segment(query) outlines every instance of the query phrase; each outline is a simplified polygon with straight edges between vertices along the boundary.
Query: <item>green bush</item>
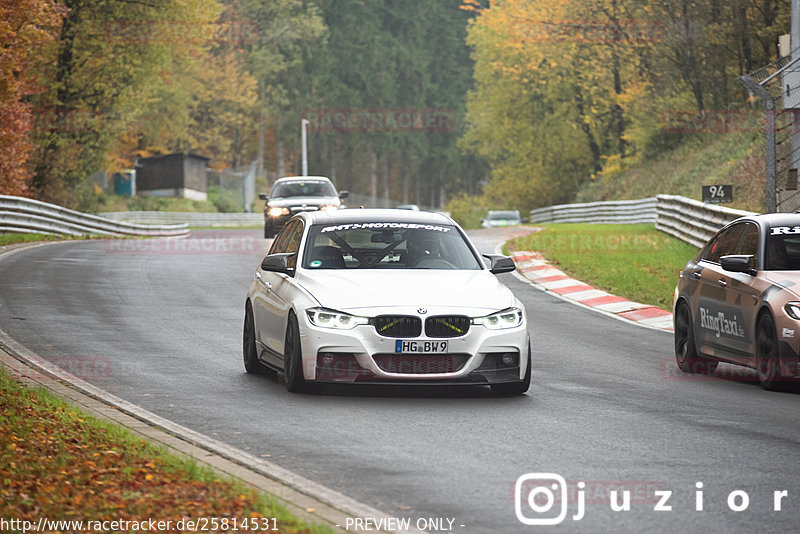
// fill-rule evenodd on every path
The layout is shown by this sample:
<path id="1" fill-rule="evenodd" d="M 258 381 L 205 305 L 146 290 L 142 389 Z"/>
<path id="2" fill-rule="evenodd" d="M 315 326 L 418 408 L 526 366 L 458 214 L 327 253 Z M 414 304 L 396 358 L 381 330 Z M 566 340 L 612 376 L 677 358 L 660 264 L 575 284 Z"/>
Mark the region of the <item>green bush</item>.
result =
<path id="1" fill-rule="evenodd" d="M 465 229 L 469 229 L 480 228 L 482 219 L 485 218 L 487 211 L 483 197 L 466 195 L 466 193 L 463 193 L 451 199 L 446 205 L 445 210 L 449 212 L 454 220 Z"/>

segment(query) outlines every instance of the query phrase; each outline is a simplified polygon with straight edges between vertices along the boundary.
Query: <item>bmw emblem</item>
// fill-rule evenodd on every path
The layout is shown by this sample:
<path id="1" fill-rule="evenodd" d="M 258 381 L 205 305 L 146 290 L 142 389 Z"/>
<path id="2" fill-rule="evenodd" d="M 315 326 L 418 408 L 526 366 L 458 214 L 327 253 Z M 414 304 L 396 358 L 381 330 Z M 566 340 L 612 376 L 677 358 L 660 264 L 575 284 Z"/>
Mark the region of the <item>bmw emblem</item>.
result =
<path id="1" fill-rule="evenodd" d="M 428 310 L 426 308 L 422 307 L 421 307 L 417 309 L 417 312 L 420 314 L 427 314 Z"/>

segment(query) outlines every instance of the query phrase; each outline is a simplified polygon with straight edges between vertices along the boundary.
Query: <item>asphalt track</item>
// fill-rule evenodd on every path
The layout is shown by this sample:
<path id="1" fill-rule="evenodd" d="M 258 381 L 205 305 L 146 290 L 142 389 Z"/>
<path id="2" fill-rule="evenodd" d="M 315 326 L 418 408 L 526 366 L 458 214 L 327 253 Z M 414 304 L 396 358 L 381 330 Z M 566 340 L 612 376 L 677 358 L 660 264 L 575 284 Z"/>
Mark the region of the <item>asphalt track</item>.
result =
<path id="1" fill-rule="evenodd" d="M 671 335 L 622 322 L 542 293 L 509 273 L 500 277 L 526 304 L 533 343 L 533 385 L 526 396 L 494 399 L 485 388 L 326 387 L 319 395 L 291 395 L 273 377 L 245 375 L 241 361 L 241 329 L 244 294 L 266 245 L 258 230 L 199 231 L 183 243 L 145 240 L 68 242 L 22 250 L 0 259 L 0 329 L 22 345 L 109 392 L 165 418 L 273 462 L 399 518 L 451 518 L 454 533 L 531 532 L 515 516 L 514 485 L 518 477 L 529 472 L 555 473 L 565 477 L 572 497 L 579 480 L 585 482 L 585 517 L 576 522 L 577 502 L 570 496 L 561 532 L 793 532 L 800 524 L 800 394 L 764 392 L 751 374 L 722 365 L 716 373 L 736 376 L 699 379 L 679 375 L 673 362 Z M 631 490 L 631 511 L 612 512 L 608 495 L 611 489 Z M 504 236 L 501 230 L 474 232 L 473 239 L 489 253 Z M 727 505 L 730 492 L 746 491 L 750 505 L 736 513 Z M 669 511 L 656 511 L 656 491 L 670 491 Z M 562 502 L 539 516 L 523 501 L 521 508 L 528 518 L 555 516 Z M 703 482 L 703 511 L 696 511 L 696 482 Z M 773 493 L 785 490 L 781 511 L 774 511 Z"/>

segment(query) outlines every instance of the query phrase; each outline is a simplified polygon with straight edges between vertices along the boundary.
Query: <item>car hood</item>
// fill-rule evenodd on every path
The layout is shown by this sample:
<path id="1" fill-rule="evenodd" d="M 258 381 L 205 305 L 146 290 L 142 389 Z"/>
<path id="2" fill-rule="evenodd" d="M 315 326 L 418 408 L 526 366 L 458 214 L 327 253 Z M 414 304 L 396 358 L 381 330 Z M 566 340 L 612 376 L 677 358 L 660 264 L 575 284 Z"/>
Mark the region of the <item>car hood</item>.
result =
<path id="1" fill-rule="evenodd" d="M 332 205 L 339 206 L 341 202 L 339 198 L 330 196 L 322 197 L 294 197 L 270 199 L 268 201 L 268 207 L 282 207 L 301 206 L 305 205 L 310 206 Z"/>
<path id="2" fill-rule="evenodd" d="M 375 313 L 382 313 L 399 308 L 415 309 L 422 307 L 433 310 L 467 313 L 470 308 L 478 313 L 501 310 L 514 305 L 516 300 L 511 291 L 499 282 L 495 276 L 486 270 L 346 270 L 310 271 L 298 272 L 298 281 L 322 306 L 342 311 L 358 313 L 359 308 L 376 308 Z"/>
<path id="3" fill-rule="evenodd" d="M 791 292 L 800 297 L 800 272 L 796 271 L 762 271 L 766 280 Z"/>

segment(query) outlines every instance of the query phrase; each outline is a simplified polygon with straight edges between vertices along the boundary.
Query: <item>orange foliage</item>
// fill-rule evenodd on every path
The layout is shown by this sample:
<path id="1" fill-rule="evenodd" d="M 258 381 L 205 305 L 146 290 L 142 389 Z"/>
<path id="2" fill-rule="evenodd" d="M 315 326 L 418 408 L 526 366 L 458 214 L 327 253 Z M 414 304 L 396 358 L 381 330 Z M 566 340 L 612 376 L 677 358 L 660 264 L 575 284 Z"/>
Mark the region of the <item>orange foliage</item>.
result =
<path id="1" fill-rule="evenodd" d="M 54 0 L 0 0 L 0 48 L 4 51 L 0 55 L 0 194 L 24 195 L 28 193 L 26 182 L 28 175 L 26 164 L 33 148 L 29 135 L 33 127 L 33 115 L 31 107 L 24 99 L 38 92 L 35 82 L 35 70 L 42 56 L 39 52 L 44 44 L 54 39 L 58 25 L 64 13 Z"/>

